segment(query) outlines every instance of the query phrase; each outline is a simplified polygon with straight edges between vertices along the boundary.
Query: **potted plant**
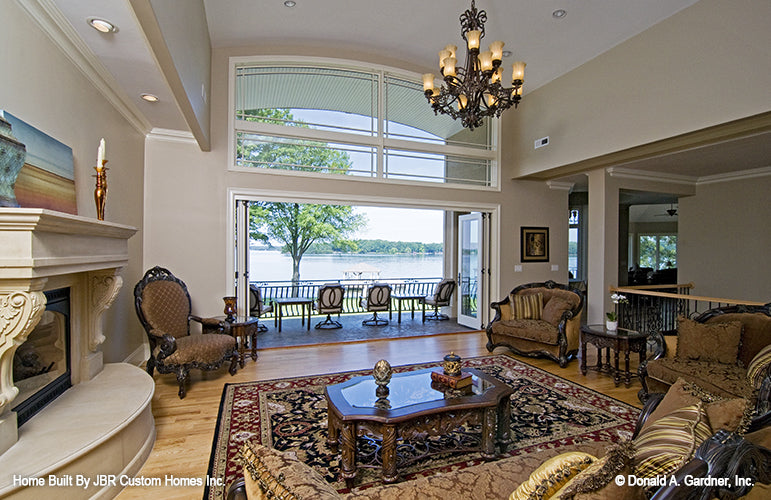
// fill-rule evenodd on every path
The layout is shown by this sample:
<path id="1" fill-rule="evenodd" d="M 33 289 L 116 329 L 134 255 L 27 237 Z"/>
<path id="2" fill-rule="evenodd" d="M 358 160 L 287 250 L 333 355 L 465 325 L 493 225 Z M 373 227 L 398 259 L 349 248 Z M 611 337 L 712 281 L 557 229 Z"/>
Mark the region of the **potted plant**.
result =
<path id="1" fill-rule="evenodd" d="M 606 329 L 613 331 L 617 330 L 618 324 L 617 308 L 617 304 L 622 303 L 628 303 L 627 298 L 623 295 L 617 294 L 615 293 L 611 295 L 611 299 L 614 304 L 614 310 L 606 313 Z"/>

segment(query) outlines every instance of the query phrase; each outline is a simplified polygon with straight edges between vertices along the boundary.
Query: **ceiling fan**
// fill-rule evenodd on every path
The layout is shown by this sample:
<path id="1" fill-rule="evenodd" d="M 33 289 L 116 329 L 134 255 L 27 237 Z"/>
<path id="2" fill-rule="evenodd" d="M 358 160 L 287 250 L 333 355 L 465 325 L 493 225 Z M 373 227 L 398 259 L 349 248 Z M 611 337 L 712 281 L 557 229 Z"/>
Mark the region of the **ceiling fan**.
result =
<path id="1" fill-rule="evenodd" d="M 672 217 L 673 217 L 678 214 L 677 213 L 677 209 L 674 208 L 673 204 L 671 204 L 669 209 L 666 210 L 666 214 L 667 216 Z M 658 214 L 655 216 L 660 217 L 666 216 L 665 215 L 665 214 Z"/>

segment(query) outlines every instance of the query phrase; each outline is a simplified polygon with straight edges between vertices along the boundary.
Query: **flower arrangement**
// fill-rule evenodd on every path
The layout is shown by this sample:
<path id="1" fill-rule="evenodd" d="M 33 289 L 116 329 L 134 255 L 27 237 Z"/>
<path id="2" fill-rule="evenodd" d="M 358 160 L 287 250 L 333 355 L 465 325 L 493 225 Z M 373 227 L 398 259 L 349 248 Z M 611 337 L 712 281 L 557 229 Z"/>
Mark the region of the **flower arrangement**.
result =
<path id="1" fill-rule="evenodd" d="M 624 303 L 628 303 L 626 296 L 619 294 L 613 293 L 610 298 L 614 304 Z M 618 317 L 617 318 L 617 313 L 614 308 L 614 310 L 605 314 L 608 320 L 613 322 L 617 321 Z"/>

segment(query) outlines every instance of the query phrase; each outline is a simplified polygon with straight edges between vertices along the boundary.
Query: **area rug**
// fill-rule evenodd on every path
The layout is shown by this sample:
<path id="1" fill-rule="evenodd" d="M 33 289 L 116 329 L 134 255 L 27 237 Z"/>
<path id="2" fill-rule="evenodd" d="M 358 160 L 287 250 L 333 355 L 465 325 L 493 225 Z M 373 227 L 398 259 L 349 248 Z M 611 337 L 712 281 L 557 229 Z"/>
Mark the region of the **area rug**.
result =
<path id="1" fill-rule="evenodd" d="M 229 384 L 224 387 L 208 472 L 210 478 L 224 478 L 222 487 L 206 487 L 204 500 L 223 499 L 230 484 L 242 475 L 242 469 L 236 458 L 238 450 L 246 440 L 254 437 L 264 444 L 280 450 L 294 453 L 299 459 L 312 467 L 342 493 L 349 491 L 339 477 L 340 457 L 327 447 L 327 409 L 324 391 L 326 385 L 341 383 L 355 376 L 372 374 L 370 370 L 305 377 Z M 639 409 L 505 355 L 496 355 L 465 359 L 464 366 L 477 368 L 505 382 L 513 388 L 511 419 L 512 443 L 505 456 L 513 456 L 590 441 L 615 442 L 631 437 Z M 483 462 L 478 453 L 434 455 L 400 470 L 400 477 L 405 480 L 421 475 L 467 467 Z M 376 469 L 359 469 L 354 488 L 364 488 L 380 483 L 380 471 Z M 414 370 L 440 365 L 439 361 L 431 363 L 394 367 L 395 372 Z"/>

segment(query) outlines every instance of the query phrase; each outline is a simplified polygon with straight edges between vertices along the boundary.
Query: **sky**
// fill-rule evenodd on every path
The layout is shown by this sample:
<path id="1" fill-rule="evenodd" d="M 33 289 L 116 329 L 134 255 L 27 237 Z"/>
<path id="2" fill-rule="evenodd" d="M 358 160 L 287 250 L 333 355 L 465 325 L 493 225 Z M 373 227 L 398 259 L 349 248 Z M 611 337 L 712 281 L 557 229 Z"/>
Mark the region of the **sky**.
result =
<path id="1" fill-rule="evenodd" d="M 426 243 L 443 243 L 443 210 L 409 209 L 378 207 L 371 207 L 355 206 L 356 212 L 365 215 L 368 221 L 366 228 L 359 231 L 353 239 L 382 239 L 392 241 L 416 241 Z"/>

